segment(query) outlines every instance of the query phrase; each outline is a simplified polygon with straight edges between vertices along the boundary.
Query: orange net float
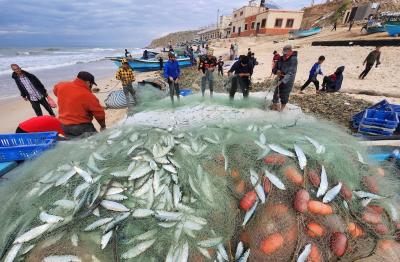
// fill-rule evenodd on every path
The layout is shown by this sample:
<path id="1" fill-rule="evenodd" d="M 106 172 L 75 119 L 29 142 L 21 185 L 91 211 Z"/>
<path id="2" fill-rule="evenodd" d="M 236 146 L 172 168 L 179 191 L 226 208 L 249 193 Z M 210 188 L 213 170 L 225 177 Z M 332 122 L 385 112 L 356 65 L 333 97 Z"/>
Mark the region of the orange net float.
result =
<path id="1" fill-rule="evenodd" d="M 325 204 L 319 201 L 313 201 L 313 200 L 308 202 L 308 211 L 316 215 L 329 215 L 333 214 L 333 210 L 331 206 L 327 204 Z"/>
<path id="2" fill-rule="evenodd" d="M 262 240 L 260 248 L 263 253 L 268 255 L 273 253 L 283 247 L 284 241 L 283 235 L 279 233 L 275 233 L 275 234 L 270 235 Z"/>
<path id="3" fill-rule="evenodd" d="M 352 222 L 351 221 L 348 225 L 347 229 L 349 233 L 350 233 L 353 238 L 357 238 L 363 236 L 364 232 L 362 228 L 358 225 Z"/>
<path id="4" fill-rule="evenodd" d="M 304 181 L 303 177 L 296 168 L 292 167 L 286 167 L 284 170 L 284 174 L 290 181 L 296 185 L 300 186 L 303 185 Z"/>
<path id="5" fill-rule="evenodd" d="M 318 186 L 319 188 L 320 182 L 321 182 L 320 177 L 317 173 L 318 172 L 314 170 L 310 170 L 307 172 L 307 176 L 309 181 L 313 186 L 317 188 Z"/>
<path id="6" fill-rule="evenodd" d="M 257 195 L 255 191 L 251 191 L 247 193 L 246 193 L 242 199 L 241 200 L 239 205 L 242 210 L 246 211 L 250 210 L 250 209 L 255 203 L 257 199 Z"/>
<path id="7" fill-rule="evenodd" d="M 307 262 L 322 262 L 323 260 L 321 253 L 317 245 L 313 243 L 312 242 L 311 251 L 308 257 Z"/>
<path id="8" fill-rule="evenodd" d="M 346 235 L 340 232 L 337 232 L 333 233 L 330 239 L 330 248 L 333 254 L 338 257 L 342 257 L 345 253 L 347 248 L 348 241 Z"/>
<path id="9" fill-rule="evenodd" d="M 286 157 L 282 155 L 278 154 L 271 154 L 264 158 L 264 163 L 268 165 L 281 165 L 285 164 L 286 160 Z"/>
<path id="10" fill-rule="evenodd" d="M 310 199 L 310 195 L 309 194 L 306 190 L 303 189 L 298 191 L 297 192 L 295 196 L 293 205 L 295 210 L 301 213 L 303 213 L 307 212 L 308 208 L 308 203 Z"/>
<path id="11" fill-rule="evenodd" d="M 311 222 L 307 224 L 307 233 L 310 237 L 315 238 L 321 237 L 325 235 L 325 229 L 319 224 L 315 222 Z"/>

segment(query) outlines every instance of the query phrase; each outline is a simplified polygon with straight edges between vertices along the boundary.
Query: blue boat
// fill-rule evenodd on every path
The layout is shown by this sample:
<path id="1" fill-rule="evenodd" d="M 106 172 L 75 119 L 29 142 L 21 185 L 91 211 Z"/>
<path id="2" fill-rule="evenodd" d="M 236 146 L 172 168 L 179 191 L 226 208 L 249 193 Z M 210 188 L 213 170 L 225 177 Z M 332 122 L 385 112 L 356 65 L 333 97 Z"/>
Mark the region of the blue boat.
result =
<path id="1" fill-rule="evenodd" d="M 150 59 L 144 60 L 146 59 L 136 58 L 127 58 L 128 62 L 131 68 L 136 71 L 142 72 L 151 71 L 155 71 L 160 70 L 160 63 L 156 58 Z M 177 59 L 178 63 L 181 68 L 185 67 L 189 67 L 192 66 L 191 58 L 187 57 L 178 57 Z M 121 62 L 122 58 L 108 58 L 111 60 L 119 67 L 121 66 Z M 163 63 L 165 67 L 165 65 L 168 60 L 165 59 Z"/>
<path id="2" fill-rule="evenodd" d="M 386 32 L 386 30 L 385 26 L 384 26 L 380 25 L 382 26 L 371 26 L 367 28 L 367 34 L 371 34 L 380 33 Z"/>
<path id="3" fill-rule="evenodd" d="M 305 30 L 301 30 L 293 31 L 290 33 L 292 34 L 294 38 L 302 38 L 307 37 L 318 34 L 319 33 L 323 30 L 322 29 L 321 27 L 313 27 L 313 28 Z"/>
<path id="4" fill-rule="evenodd" d="M 400 36 L 400 23 L 396 22 L 398 23 L 387 23 L 385 26 L 386 30 L 390 36 L 395 37 Z"/>

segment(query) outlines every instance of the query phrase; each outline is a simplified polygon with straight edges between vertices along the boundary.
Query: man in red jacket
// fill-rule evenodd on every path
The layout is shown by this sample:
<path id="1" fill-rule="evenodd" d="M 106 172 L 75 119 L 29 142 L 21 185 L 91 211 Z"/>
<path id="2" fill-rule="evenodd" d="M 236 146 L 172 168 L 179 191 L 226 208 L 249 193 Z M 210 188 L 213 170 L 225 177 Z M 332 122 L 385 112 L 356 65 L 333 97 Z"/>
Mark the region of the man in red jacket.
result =
<path id="1" fill-rule="evenodd" d="M 58 99 L 59 111 L 59 119 L 61 122 L 66 136 L 71 138 L 78 137 L 83 135 L 96 133 L 97 131 L 92 123 L 93 118 L 95 118 L 103 131 L 106 127 L 105 120 L 105 113 L 104 108 L 100 105 L 99 101 L 91 91 L 93 85 L 96 85 L 94 76 L 87 72 L 80 72 L 74 81 L 68 82 L 61 82 L 55 85 L 54 92 Z"/>
<path id="2" fill-rule="evenodd" d="M 19 124 L 18 128 L 16 129 L 16 133 L 25 133 L 46 132 L 56 132 L 61 135 L 65 136 L 64 131 L 63 131 L 61 122 L 55 117 L 51 116 L 40 116 L 38 117 L 34 117 L 27 120 Z"/>

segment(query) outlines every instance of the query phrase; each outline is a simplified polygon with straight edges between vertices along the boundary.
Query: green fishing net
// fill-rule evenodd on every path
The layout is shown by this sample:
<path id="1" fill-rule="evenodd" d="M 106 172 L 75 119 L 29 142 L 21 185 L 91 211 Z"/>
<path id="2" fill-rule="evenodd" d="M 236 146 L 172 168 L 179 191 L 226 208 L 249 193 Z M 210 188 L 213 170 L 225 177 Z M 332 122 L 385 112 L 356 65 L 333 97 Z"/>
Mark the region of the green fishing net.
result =
<path id="1" fill-rule="evenodd" d="M 7 261 L 244 261 L 290 261 L 305 257 L 307 261 L 329 261 L 340 258 L 344 261 L 396 261 L 400 259 L 400 249 L 396 237 L 399 227 L 399 171 L 391 162 L 381 167 L 368 159 L 366 148 L 362 147 L 355 138 L 328 123 L 295 114 L 284 115 L 261 111 L 263 100 L 254 98 L 232 104 L 217 96 L 212 102 L 193 96 L 172 107 L 162 100 L 158 108 L 149 102 L 146 110 L 134 116 L 132 121 L 86 139 L 72 142 L 59 142 L 55 148 L 33 161 L 29 161 L 9 174 L 0 186 L 0 219 L 0 256 Z M 167 112 L 176 118 L 157 122 L 154 110 Z M 302 150 L 307 160 L 304 169 L 296 154 L 294 145 Z M 326 173 L 327 187 L 323 195 L 316 197 L 324 180 L 322 173 Z M 333 196 L 327 206 L 320 206 L 329 195 Z M 296 196 L 303 189 L 310 199 Z M 337 195 L 332 193 L 338 184 L 343 185 Z M 182 121 L 185 117 L 194 119 L 188 123 Z M 301 201 L 304 206 L 300 213 L 298 206 Z"/>

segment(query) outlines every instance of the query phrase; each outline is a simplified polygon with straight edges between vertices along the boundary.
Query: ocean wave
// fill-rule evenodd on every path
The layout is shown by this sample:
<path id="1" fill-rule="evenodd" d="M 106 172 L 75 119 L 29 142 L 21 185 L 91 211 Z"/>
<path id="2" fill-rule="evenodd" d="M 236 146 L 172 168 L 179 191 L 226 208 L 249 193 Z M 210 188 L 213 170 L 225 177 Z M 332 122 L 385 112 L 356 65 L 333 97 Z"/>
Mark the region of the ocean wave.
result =
<path id="1" fill-rule="evenodd" d="M 33 54 L 31 52 L 27 51 L 17 51 L 16 54 L 18 56 L 27 56 Z"/>

